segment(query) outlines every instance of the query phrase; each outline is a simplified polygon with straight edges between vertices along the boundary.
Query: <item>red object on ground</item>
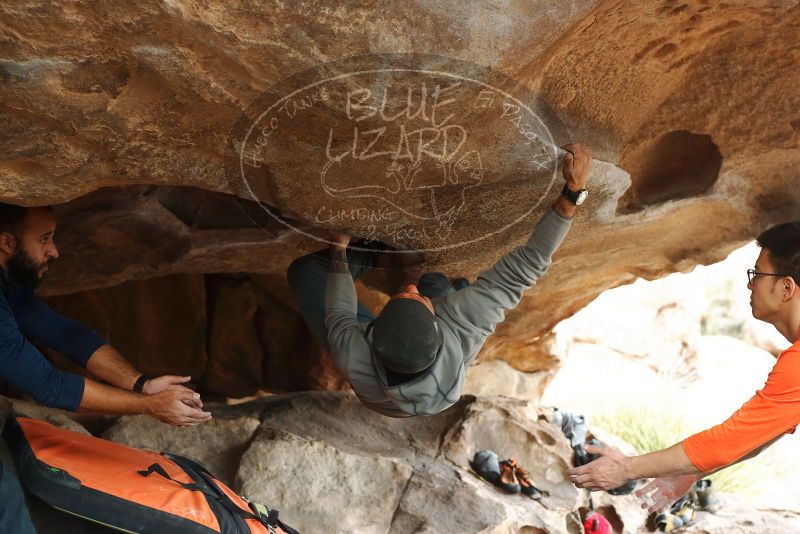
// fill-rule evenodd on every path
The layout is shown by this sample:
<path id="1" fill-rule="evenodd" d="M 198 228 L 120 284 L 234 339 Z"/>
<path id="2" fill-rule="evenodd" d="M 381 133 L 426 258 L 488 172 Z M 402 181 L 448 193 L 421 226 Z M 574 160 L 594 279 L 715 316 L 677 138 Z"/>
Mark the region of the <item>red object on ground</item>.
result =
<path id="1" fill-rule="evenodd" d="M 585 534 L 612 534 L 613 530 L 608 520 L 603 516 L 597 512 L 590 512 L 587 517 L 584 523 L 584 530 Z"/>

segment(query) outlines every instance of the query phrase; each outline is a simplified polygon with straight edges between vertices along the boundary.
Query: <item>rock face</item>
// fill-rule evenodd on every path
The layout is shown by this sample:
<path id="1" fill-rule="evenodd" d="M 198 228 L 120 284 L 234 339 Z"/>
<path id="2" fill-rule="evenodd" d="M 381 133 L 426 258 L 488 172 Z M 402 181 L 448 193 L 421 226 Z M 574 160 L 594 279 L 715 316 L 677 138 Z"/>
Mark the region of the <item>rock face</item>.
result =
<path id="1" fill-rule="evenodd" d="M 289 304 L 288 288 L 284 279 L 274 276 L 180 274 L 122 284 L 114 287 L 85 291 L 74 295 L 51 297 L 47 302 L 57 311 L 89 326 L 104 336 L 141 371 L 150 375 L 173 374 L 193 376 L 193 382 L 205 393 L 218 396 L 245 397 L 262 390 L 285 391 L 316 389 L 341 389 L 344 385 L 342 377 L 333 369 L 332 364 L 311 339 L 302 318 Z M 53 352 L 52 357 L 62 366 L 76 372 L 81 370 Z"/>
<path id="2" fill-rule="evenodd" d="M 267 433 L 248 451 L 240 466 L 242 492 L 267 502 L 294 500 L 296 509 L 306 508 L 308 513 L 302 513 L 305 532 L 315 529 L 376 533 L 389 531 L 394 513 L 412 473 L 412 468 L 408 464 L 379 456 L 365 456 L 349 454 L 319 441 L 311 441 L 291 434 Z M 288 476 L 292 478 L 292 488 L 281 486 L 278 481 Z M 314 502 L 326 504 L 309 509 Z M 287 512 L 287 522 L 294 513 Z"/>
<path id="3" fill-rule="evenodd" d="M 222 481 L 229 485 L 233 483 L 235 467 L 244 451 L 248 448 L 252 437 L 259 426 L 258 418 L 251 417 L 240 417 L 233 419 L 213 419 L 206 424 L 189 429 L 164 425 L 146 416 L 133 416 L 122 419 L 104 433 L 102 438 L 155 452 L 173 452 L 188 456 L 202 464 Z"/>
<path id="4" fill-rule="evenodd" d="M 103 434 L 106 438 L 129 445 L 180 454 L 200 461 L 240 493 L 278 508 L 282 519 L 305 533 L 475 533 L 580 534 L 579 520 L 586 511 L 585 497 L 564 478 L 572 452 L 560 429 L 546 421 L 547 411 L 529 403 L 499 397 L 467 398 L 446 412 L 433 417 L 401 420 L 382 417 L 365 409 L 353 395 L 340 393 L 308 393 L 273 397 L 234 406 L 211 405 L 214 420 L 196 428 L 173 428 L 146 417 L 122 417 Z M 719 516 L 700 515 L 691 532 L 783 533 L 796 531 L 800 524 L 798 513 L 781 510 L 754 510 L 750 505 L 726 498 Z M 475 451 L 486 448 L 494 449 L 503 457 L 515 456 L 537 485 L 551 494 L 540 502 L 501 492 L 469 471 L 468 462 Z M 645 517 L 635 496 L 615 496 L 594 493 L 594 504 L 611 522 L 617 533 L 645 533 Z M 105 531 L 54 510 L 33 499 L 33 516 L 41 532 L 65 531 L 90 534 Z M 41 414 L 54 422 L 56 418 L 44 408 Z"/>
<path id="5" fill-rule="evenodd" d="M 590 181 L 592 193 L 548 275 L 499 328 L 480 358 L 503 359 L 526 372 L 554 367 L 547 333 L 558 321 L 581 308 L 605 288 L 715 260 L 771 223 L 796 217 L 800 93 L 798 59 L 790 44 L 800 40 L 800 9 L 795 1 L 646 0 L 463 4 L 451 1 L 413 6 L 377 1 L 330 8 L 320 3 L 234 2 L 223 10 L 190 2 L 143 2 L 103 10 L 80 4 L 63 7 L 27 0 L 0 6 L 0 199 L 27 205 L 57 204 L 63 260 L 43 289 L 52 296 L 176 274 L 227 273 L 283 274 L 293 256 L 321 247 L 327 230 L 337 229 L 424 251 L 417 265 L 472 277 L 523 240 L 558 189 L 553 146 L 578 139 L 598 157 Z M 258 372 L 251 356 L 257 344 L 253 329 L 234 333 L 213 316 L 207 329 L 225 339 L 241 334 L 248 356 L 231 347 L 228 357 Z M 366 78 L 353 77 L 355 56 L 384 74 Z M 192 371 L 209 365 L 198 348 L 193 361 L 176 360 Z M 246 297 L 229 311 L 252 315 L 254 302 Z M 166 301 L 183 296 L 181 284 L 158 293 Z"/>

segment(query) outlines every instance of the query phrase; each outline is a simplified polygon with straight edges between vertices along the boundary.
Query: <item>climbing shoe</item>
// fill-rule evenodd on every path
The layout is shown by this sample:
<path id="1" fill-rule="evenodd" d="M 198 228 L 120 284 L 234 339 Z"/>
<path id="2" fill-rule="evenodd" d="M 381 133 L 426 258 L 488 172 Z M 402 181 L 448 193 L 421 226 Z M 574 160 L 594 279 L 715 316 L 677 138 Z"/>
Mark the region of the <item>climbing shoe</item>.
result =
<path id="1" fill-rule="evenodd" d="M 612 489 L 607 491 L 610 495 L 618 496 L 621 495 L 627 495 L 631 493 L 635 490 L 637 482 L 636 480 L 631 480 L 621 486 Z"/>
<path id="2" fill-rule="evenodd" d="M 470 285 L 469 281 L 465 278 L 458 278 L 454 279 L 450 279 L 450 281 L 456 291 L 470 286 Z"/>
<path id="3" fill-rule="evenodd" d="M 473 460 L 469 462 L 471 468 L 476 475 L 494 485 L 497 479 L 501 474 L 501 470 L 498 457 L 494 451 L 488 450 L 483 450 L 475 453 Z"/>
<path id="4" fill-rule="evenodd" d="M 695 510 L 692 505 L 691 501 L 687 500 L 683 504 L 672 512 L 675 516 L 681 519 L 683 526 L 687 526 L 692 522 L 694 518 Z"/>
<path id="5" fill-rule="evenodd" d="M 510 493 L 519 493 L 521 490 L 521 486 L 517 477 L 515 468 L 507 461 L 502 461 L 500 464 L 500 476 L 495 480 L 494 485 Z"/>
<path id="6" fill-rule="evenodd" d="M 693 522 L 695 511 L 692 499 L 688 495 L 681 498 L 671 505 L 669 511 L 659 514 L 656 518 L 656 524 L 658 529 L 664 532 L 671 532 L 689 525 Z"/>
<path id="7" fill-rule="evenodd" d="M 551 422 L 557 426 L 559 426 L 573 448 L 584 443 L 588 431 L 584 415 L 561 411 L 557 408 L 554 408 L 551 417 Z"/>
<path id="8" fill-rule="evenodd" d="M 656 522 L 657 529 L 662 532 L 672 532 L 684 526 L 682 519 L 671 513 L 665 512 L 657 515 Z"/>
<path id="9" fill-rule="evenodd" d="M 589 463 L 600 457 L 598 455 L 589 453 L 584 449 L 583 444 L 579 444 L 573 447 L 573 461 L 575 466 L 579 467 Z M 610 495 L 626 495 L 632 493 L 636 486 L 636 482 L 634 479 L 633 481 L 629 481 L 621 486 L 607 491 Z M 586 444 L 598 447 L 605 447 L 605 444 L 593 437 L 591 437 L 587 440 Z"/>
<path id="10" fill-rule="evenodd" d="M 516 461 L 514 459 L 511 459 L 500 462 L 501 470 L 504 464 L 508 464 L 514 472 L 514 474 L 520 487 L 520 491 L 522 494 L 535 500 L 539 500 L 544 497 L 550 495 L 534 486 L 524 469 L 517 465 Z"/>
<path id="11" fill-rule="evenodd" d="M 707 479 L 703 479 L 696 482 L 693 489 L 692 495 L 695 507 L 698 510 L 711 513 L 716 513 L 719 508 L 719 499 L 715 496 L 711 480 Z"/>
<path id="12" fill-rule="evenodd" d="M 599 458 L 599 455 L 590 453 L 584 449 L 584 445 L 591 445 L 597 447 L 605 447 L 605 444 L 590 435 L 585 443 L 581 443 L 577 445 L 573 446 L 573 462 L 576 467 L 579 467 L 589 463 Z"/>

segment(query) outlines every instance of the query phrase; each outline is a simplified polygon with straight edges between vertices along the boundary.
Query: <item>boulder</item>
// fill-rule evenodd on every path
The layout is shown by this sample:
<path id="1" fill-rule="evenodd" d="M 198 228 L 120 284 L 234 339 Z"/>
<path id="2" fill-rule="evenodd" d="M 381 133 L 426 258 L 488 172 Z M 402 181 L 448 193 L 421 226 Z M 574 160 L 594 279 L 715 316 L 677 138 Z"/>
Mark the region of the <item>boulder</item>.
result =
<path id="1" fill-rule="evenodd" d="M 237 475 L 237 486 L 250 498 L 259 502 L 279 503 L 286 522 L 302 531 L 383 533 L 388 531 L 397 505 L 412 473 L 412 467 L 403 461 L 376 455 L 350 454 L 320 441 L 312 441 L 293 434 L 266 429 L 258 437 L 242 458 Z"/>
<path id="2" fill-rule="evenodd" d="M 103 434 L 103 438 L 132 447 L 144 449 L 159 453 L 168 452 L 185 456 L 205 466 L 208 470 L 225 483 L 231 485 L 241 457 L 248 447 L 253 436 L 260 424 L 258 419 L 245 416 L 231 419 L 215 417 L 209 422 L 193 427 L 175 427 L 161 422 L 149 416 L 123 416 Z"/>
<path id="3" fill-rule="evenodd" d="M 86 435 L 91 435 L 85 427 L 75 420 L 76 414 L 62 410 L 44 406 L 37 403 L 18 399 L 10 399 L 15 413 L 25 417 L 45 421 L 55 426 Z"/>
<path id="4" fill-rule="evenodd" d="M 585 493 L 574 488 L 565 476 L 572 452 L 561 430 L 547 421 L 551 410 L 529 402 L 502 397 L 464 398 L 459 404 L 437 416 L 393 420 L 370 412 L 352 394 L 315 392 L 272 396 L 234 405 L 209 404 L 215 419 L 197 427 L 176 429 L 145 416 L 122 416 L 102 437 L 131 446 L 176 453 L 199 461 L 241 494 L 280 510 L 280 518 L 303 532 L 358 532 L 447 534 L 457 532 L 477 534 L 519 532 L 531 534 L 581 533 L 580 524 L 589 506 Z M 722 510 L 715 516 L 700 512 L 689 532 L 713 534 L 719 532 L 794 532 L 800 516 L 792 511 L 760 508 L 749 502 L 722 495 Z M 474 451 L 490 447 L 502 457 L 514 457 L 538 486 L 550 494 L 539 502 L 499 490 L 473 473 L 467 465 Z M 613 496 L 602 492 L 593 494 L 594 507 L 609 519 L 617 533 L 645 534 L 647 518 L 635 496 Z M 53 509 L 34 498 L 29 499 L 35 523 L 42 529 L 68 527 L 71 532 L 95 534 L 106 530 Z M 603 441 L 626 448 L 615 436 L 601 434 Z"/>

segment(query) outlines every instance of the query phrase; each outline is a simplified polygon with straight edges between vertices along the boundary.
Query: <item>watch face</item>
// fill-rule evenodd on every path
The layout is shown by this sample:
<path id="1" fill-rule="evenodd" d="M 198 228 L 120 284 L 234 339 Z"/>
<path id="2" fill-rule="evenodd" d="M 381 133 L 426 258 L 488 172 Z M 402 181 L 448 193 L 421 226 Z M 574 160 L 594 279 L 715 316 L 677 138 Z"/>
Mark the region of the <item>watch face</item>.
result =
<path id="1" fill-rule="evenodd" d="M 579 206 L 585 202 L 589 194 L 587 190 L 582 190 L 579 194 L 575 202 L 575 205 Z"/>

